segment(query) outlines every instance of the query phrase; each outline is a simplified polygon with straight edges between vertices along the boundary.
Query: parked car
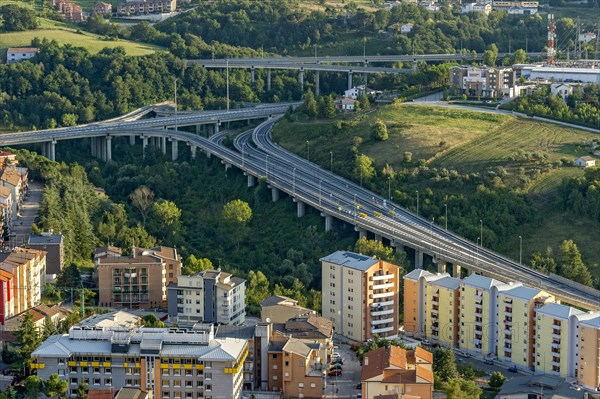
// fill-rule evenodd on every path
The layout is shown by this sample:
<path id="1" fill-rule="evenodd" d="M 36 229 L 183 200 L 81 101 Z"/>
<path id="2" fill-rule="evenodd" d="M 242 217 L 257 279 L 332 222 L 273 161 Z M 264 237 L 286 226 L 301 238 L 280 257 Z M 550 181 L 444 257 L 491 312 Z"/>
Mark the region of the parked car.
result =
<path id="1" fill-rule="evenodd" d="M 472 355 L 467 352 L 458 350 L 454 352 L 459 356 L 466 358 L 472 357 L 470 356 Z"/>
<path id="2" fill-rule="evenodd" d="M 494 360 L 491 358 L 486 358 L 484 361 L 484 363 L 490 365 L 494 365 Z"/>
<path id="3" fill-rule="evenodd" d="M 340 369 L 333 369 L 328 372 L 328 376 L 341 376 L 342 374 L 342 370 Z"/>
<path id="4" fill-rule="evenodd" d="M 356 385 L 356 389 L 362 389 L 362 383 L 360 383 Z"/>
<path id="5" fill-rule="evenodd" d="M 337 369 L 341 370 L 342 368 L 343 367 L 339 364 L 331 364 L 330 366 L 330 370 Z"/>
<path id="6" fill-rule="evenodd" d="M 343 364 L 343 359 L 341 358 L 336 358 L 330 363 L 334 364 L 338 364 L 343 365 L 344 363 Z"/>
<path id="7" fill-rule="evenodd" d="M 508 371 L 513 373 L 517 373 L 518 370 L 516 366 L 512 366 L 508 368 Z"/>
<path id="8" fill-rule="evenodd" d="M 332 356 L 332 358 L 341 358 L 341 356 L 339 352 L 334 352 Z"/>

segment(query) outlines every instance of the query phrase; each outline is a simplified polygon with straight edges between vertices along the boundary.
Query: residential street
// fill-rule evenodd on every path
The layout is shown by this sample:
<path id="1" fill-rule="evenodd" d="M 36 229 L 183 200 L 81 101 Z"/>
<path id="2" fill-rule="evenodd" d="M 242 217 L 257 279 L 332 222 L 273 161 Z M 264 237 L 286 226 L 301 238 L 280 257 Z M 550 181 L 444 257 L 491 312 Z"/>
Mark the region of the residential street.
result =
<path id="1" fill-rule="evenodd" d="M 361 380 L 361 368 L 355 353 L 351 350 L 349 345 L 345 344 L 342 344 L 334 351 L 339 352 L 344 362 L 342 375 L 338 377 L 326 377 L 326 386 L 324 398 L 355 398 L 360 391 L 356 386 Z"/>
<path id="2" fill-rule="evenodd" d="M 22 245 L 27 243 L 29 235 L 31 234 L 31 227 L 37 215 L 39 208 L 43 191 L 43 183 L 36 181 L 33 182 L 29 181 L 29 197 L 26 197 L 20 211 L 21 218 L 15 217 L 14 219 L 12 233 L 8 243 L 12 246 Z"/>

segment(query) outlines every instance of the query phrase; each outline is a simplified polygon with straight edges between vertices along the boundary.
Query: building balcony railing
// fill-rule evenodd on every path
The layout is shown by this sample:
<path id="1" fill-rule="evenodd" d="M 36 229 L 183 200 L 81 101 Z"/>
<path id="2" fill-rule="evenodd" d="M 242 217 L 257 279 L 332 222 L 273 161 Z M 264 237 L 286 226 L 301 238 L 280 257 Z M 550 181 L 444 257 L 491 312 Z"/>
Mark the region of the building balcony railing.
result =
<path id="1" fill-rule="evenodd" d="M 371 312 L 371 316 L 380 316 L 394 313 L 394 309 L 387 309 L 385 310 L 372 310 Z"/>
<path id="2" fill-rule="evenodd" d="M 561 336 L 560 334 L 552 333 L 551 335 L 554 340 L 556 340 L 560 341 Z"/>
<path id="3" fill-rule="evenodd" d="M 374 291 L 375 290 L 382 289 L 393 288 L 395 284 L 393 282 L 391 283 L 375 284 L 372 286 Z"/>
<path id="4" fill-rule="evenodd" d="M 431 309 L 431 313 L 437 315 L 439 313 L 438 309 Z"/>
<path id="5" fill-rule="evenodd" d="M 394 275 L 392 274 L 385 274 L 381 275 L 373 275 L 372 278 L 373 281 L 376 281 L 388 279 L 393 279 L 394 277 Z"/>
<path id="6" fill-rule="evenodd" d="M 482 294 L 476 294 L 475 296 L 475 300 L 478 302 L 482 300 L 483 296 Z"/>
<path id="7" fill-rule="evenodd" d="M 371 329 L 371 333 L 376 334 L 388 332 L 395 330 L 393 326 L 388 326 L 390 327 L 373 328 Z"/>
<path id="8" fill-rule="evenodd" d="M 475 302 L 475 307 L 479 309 L 483 308 L 482 307 L 482 302 Z"/>
<path id="9" fill-rule="evenodd" d="M 385 298 L 391 297 L 397 294 L 394 292 L 383 292 L 385 293 L 372 294 L 372 299 Z"/>
<path id="10" fill-rule="evenodd" d="M 551 361 L 551 365 L 553 366 L 560 367 L 560 362 L 558 361 L 559 362 L 555 361 Z"/>
<path id="11" fill-rule="evenodd" d="M 482 324 L 482 321 L 477 321 L 477 320 L 474 322 L 475 326 L 480 326 L 481 328 Z"/>
<path id="12" fill-rule="evenodd" d="M 371 322 L 372 325 L 377 325 L 390 323 L 394 321 L 394 318 L 387 318 L 383 319 L 373 320 Z"/>

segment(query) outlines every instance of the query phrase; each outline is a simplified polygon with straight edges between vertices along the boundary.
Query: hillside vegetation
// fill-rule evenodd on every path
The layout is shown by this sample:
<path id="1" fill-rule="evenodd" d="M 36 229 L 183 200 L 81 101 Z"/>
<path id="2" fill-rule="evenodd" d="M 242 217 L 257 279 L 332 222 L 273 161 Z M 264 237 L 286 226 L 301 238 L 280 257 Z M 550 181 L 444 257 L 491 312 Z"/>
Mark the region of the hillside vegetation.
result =
<path id="1" fill-rule="evenodd" d="M 596 255 L 600 221 L 585 216 L 591 211 L 586 209 L 576 214 L 564 198 L 570 195 L 563 186 L 565 180 L 582 178 L 584 172 L 571 166 L 575 157 L 589 154 L 589 144 L 595 136 L 588 132 L 515 117 L 448 108 L 402 104 L 393 104 L 369 113 L 340 115 L 336 121 L 309 119 L 298 113 L 277 124 L 273 131 L 275 141 L 306 158 L 310 146 L 310 160 L 330 169 L 333 157 L 333 170 L 387 197 L 389 188 L 394 202 L 416 211 L 416 190 L 420 195 L 419 214 L 445 226 L 445 203 L 448 209 L 448 228 L 474 241 L 478 240 L 482 220 L 484 245 L 518 260 L 519 253 L 519 235 L 523 237 L 523 254 L 526 261 L 530 252 L 545 252 L 548 245 L 557 250 L 563 240 L 572 239 L 577 243 L 586 262 L 594 272 L 600 270 Z M 379 141 L 373 137 L 372 128 L 376 121 L 383 121 L 387 127 L 388 140 Z M 373 162 L 372 166 L 365 162 L 365 156 Z"/>

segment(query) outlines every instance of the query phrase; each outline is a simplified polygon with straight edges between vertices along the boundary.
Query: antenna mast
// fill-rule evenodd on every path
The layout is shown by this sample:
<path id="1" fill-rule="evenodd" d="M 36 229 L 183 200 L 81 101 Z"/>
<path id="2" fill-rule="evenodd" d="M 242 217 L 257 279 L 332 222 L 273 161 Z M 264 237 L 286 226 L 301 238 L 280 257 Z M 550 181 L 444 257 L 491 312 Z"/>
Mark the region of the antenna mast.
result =
<path id="1" fill-rule="evenodd" d="M 555 49 L 555 41 L 556 33 L 555 35 L 554 14 L 548 14 L 548 38 L 547 47 L 548 51 L 547 56 L 547 65 L 554 65 Z"/>

